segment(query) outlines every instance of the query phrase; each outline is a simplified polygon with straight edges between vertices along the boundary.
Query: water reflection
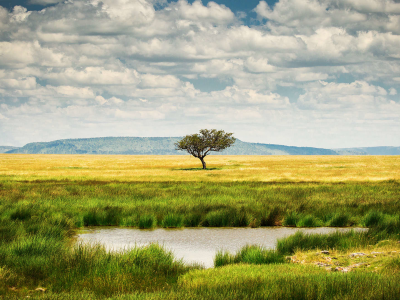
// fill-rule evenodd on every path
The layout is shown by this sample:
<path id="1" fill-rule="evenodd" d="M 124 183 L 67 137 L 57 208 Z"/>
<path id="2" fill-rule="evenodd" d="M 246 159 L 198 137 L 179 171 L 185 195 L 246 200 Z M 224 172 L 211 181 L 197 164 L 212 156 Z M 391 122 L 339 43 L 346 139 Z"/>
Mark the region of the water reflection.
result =
<path id="1" fill-rule="evenodd" d="M 99 243 L 105 246 L 109 251 L 120 251 L 131 247 L 148 245 L 151 243 L 157 243 L 172 251 L 177 259 L 181 258 L 187 263 L 201 263 L 207 268 L 212 267 L 215 254 L 219 249 L 227 250 L 233 253 L 237 251 L 247 244 L 259 245 L 269 249 L 275 248 L 278 239 L 291 235 L 300 230 L 308 234 L 324 234 L 338 231 L 347 231 L 352 229 L 346 228 L 329 228 L 325 227 L 315 228 L 299 228 L 277 227 L 251 228 L 200 228 L 166 229 L 142 230 L 138 229 L 103 227 L 96 227 L 94 228 L 85 228 L 78 236 L 78 241 L 86 243 Z M 366 230 L 359 228 L 355 230 Z"/>

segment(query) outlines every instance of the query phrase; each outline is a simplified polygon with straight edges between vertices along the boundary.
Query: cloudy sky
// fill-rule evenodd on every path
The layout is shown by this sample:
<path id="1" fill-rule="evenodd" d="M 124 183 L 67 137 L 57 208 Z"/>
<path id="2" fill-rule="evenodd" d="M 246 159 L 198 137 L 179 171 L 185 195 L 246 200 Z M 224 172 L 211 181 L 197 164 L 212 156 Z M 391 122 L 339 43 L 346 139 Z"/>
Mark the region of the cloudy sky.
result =
<path id="1" fill-rule="evenodd" d="M 0 0 L 0 145 L 21 146 L 29 142 L 48 141 L 59 139 L 110 136 L 179 136 L 196 132 L 203 128 L 224 129 L 243 141 L 290 145 L 332 148 L 366 146 L 400 146 L 400 0 L 296 0 L 262 1 L 218 0 L 214 1 L 115 0 Z"/>

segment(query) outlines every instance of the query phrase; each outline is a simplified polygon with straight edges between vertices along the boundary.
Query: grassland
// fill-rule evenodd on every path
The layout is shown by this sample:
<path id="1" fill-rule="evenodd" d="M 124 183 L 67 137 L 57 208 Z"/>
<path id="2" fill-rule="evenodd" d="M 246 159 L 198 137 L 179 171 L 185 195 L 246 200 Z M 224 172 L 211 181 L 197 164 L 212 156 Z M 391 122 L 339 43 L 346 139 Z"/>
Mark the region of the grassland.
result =
<path id="1" fill-rule="evenodd" d="M 298 156 L 207 156 L 208 170 L 202 171 L 200 161 L 189 156 L 97 156 L 63 155 L 0 155 L 0 298 L 81 299 L 369 299 L 398 299 L 400 272 L 400 157 L 366 156 Z M 196 226 L 273 226 L 282 224 L 288 226 L 308 227 L 319 226 L 363 226 L 372 228 L 366 233 L 333 234 L 328 236 L 306 236 L 299 234 L 280 241 L 276 250 L 270 251 L 256 247 L 248 247 L 235 254 L 219 253 L 216 258 L 217 269 L 202 270 L 195 266 L 186 266 L 163 249 L 155 245 L 122 253 L 108 253 L 100 247 L 73 246 L 73 236 L 80 227 L 87 225 L 133 226 L 138 228 Z M 349 258 L 352 252 L 366 253 L 362 258 Z M 319 250 L 329 250 L 329 255 L 321 254 Z"/>
<path id="2" fill-rule="evenodd" d="M 192 156 L 148 156 L 92 155 L 0 155 L 0 175 L 3 180 L 17 181 L 52 180 L 60 181 L 65 180 L 83 181 L 148 182 L 180 182 L 184 181 L 219 182 L 233 182 L 237 181 L 256 182 L 359 182 L 372 181 L 400 180 L 400 156 L 394 156 L 207 156 L 206 160 L 208 168 L 208 172 L 202 172 L 200 161 Z"/>

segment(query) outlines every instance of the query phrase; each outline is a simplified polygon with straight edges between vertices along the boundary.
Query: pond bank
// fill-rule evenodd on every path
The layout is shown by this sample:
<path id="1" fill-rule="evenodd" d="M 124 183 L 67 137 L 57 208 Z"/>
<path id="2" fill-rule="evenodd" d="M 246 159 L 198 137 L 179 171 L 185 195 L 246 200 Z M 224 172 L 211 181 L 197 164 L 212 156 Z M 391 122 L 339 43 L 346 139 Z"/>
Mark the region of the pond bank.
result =
<path id="1" fill-rule="evenodd" d="M 334 228 L 330 227 L 308 228 L 278 227 L 248 228 L 195 228 L 173 229 L 164 229 L 160 228 L 151 230 L 135 229 L 112 227 L 89 227 L 80 231 L 76 241 L 86 243 L 97 243 L 103 245 L 107 250 L 116 251 L 128 250 L 129 248 L 146 246 L 152 243 L 157 243 L 166 249 L 172 251 L 174 255 L 177 259 L 182 259 L 187 264 L 200 264 L 207 268 L 213 267 L 216 253 L 221 250 L 233 253 L 238 251 L 246 245 L 257 245 L 266 249 L 275 249 L 278 240 L 294 234 L 300 231 L 306 234 L 327 234 L 335 232 L 346 232 L 351 230 L 358 231 L 366 231 L 369 229 L 363 228 Z"/>

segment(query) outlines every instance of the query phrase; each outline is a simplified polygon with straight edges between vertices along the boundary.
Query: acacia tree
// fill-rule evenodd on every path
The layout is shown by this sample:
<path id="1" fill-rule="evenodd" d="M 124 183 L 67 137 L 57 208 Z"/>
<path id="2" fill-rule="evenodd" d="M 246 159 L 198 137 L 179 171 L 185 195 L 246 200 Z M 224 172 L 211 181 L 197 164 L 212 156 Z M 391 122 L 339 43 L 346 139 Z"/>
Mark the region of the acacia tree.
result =
<path id="1" fill-rule="evenodd" d="M 237 138 L 232 137 L 233 133 L 226 133 L 222 130 L 211 129 L 211 130 L 206 129 L 202 129 L 199 134 L 187 135 L 175 144 L 177 150 L 186 150 L 190 154 L 200 159 L 202 163 L 204 169 L 206 169 L 206 162 L 204 161 L 204 157 L 209 154 L 210 151 L 214 151 L 218 152 L 227 148 L 233 145 Z"/>

